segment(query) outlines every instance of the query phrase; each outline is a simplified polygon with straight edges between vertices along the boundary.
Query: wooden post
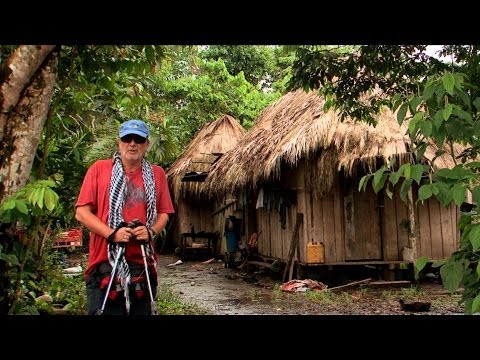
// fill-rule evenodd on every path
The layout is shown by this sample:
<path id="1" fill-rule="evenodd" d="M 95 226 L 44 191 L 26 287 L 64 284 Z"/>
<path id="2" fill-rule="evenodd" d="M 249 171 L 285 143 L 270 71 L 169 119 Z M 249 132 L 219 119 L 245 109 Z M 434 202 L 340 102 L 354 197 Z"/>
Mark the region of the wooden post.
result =
<path id="1" fill-rule="evenodd" d="M 299 236 L 299 232 L 300 226 L 303 221 L 303 214 L 301 213 L 297 213 L 297 215 L 294 229 L 291 242 L 290 245 L 288 257 L 286 266 L 284 271 L 283 278 L 283 282 L 286 282 L 287 276 L 288 273 L 289 275 L 289 279 L 287 280 L 291 280 L 291 278 L 293 270 L 293 260 L 295 253 L 295 252 L 298 248 Z"/>

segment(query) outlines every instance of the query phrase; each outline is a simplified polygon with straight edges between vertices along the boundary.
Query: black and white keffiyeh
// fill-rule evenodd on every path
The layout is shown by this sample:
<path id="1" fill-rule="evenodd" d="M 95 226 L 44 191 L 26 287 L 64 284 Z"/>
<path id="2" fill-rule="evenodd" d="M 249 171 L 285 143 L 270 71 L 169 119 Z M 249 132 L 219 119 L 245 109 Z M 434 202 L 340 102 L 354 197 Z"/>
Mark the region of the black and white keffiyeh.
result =
<path id="1" fill-rule="evenodd" d="M 124 221 L 123 216 L 123 207 L 125 203 L 126 193 L 127 189 L 125 176 L 121 160 L 120 153 L 116 152 L 113 158 L 113 166 L 110 184 L 109 211 L 109 216 L 108 223 L 111 228 L 115 229 Z M 157 217 L 155 183 L 153 170 L 151 165 L 144 158 L 142 161 L 142 176 L 144 184 L 147 207 L 147 219 L 146 224 L 147 228 L 151 227 L 156 221 Z M 130 270 L 124 255 L 118 265 L 117 277 L 119 277 L 121 285 L 124 290 L 127 312 L 128 314 L 130 309 L 129 286 L 131 281 Z M 119 249 L 116 243 L 108 243 L 108 259 L 113 268 Z M 153 254 L 153 250 L 151 242 L 145 243 L 145 252 L 148 259 L 152 262 L 155 268 L 156 264 Z"/>

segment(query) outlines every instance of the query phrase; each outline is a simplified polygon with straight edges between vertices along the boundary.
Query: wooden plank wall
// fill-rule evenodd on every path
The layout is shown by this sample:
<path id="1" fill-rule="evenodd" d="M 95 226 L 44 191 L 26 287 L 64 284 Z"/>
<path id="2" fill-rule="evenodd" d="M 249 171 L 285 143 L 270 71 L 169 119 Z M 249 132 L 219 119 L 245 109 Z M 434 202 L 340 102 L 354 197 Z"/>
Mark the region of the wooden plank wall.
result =
<path id="1" fill-rule="evenodd" d="M 420 246 L 418 249 L 418 257 L 425 256 L 429 259 L 434 260 L 439 260 L 447 258 L 457 249 L 460 236 L 457 226 L 460 217 L 460 213 L 458 208 L 453 202 L 448 209 L 441 205 L 435 198 L 430 198 L 422 204 L 418 202 L 418 222 L 420 237 Z"/>
<path id="2" fill-rule="evenodd" d="M 305 252 L 306 252 L 307 243 L 313 241 L 323 243 L 325 250 L 325 262 L 330 263 L 341 262 L 345 261 L 345 238 L 346 234 L 343 199 L 343 195 L 340 183 L 337 182 L 332 193 L 322 198 L 314 196 L 311 192 L 305 192 L 302 194 L 304 199 L 301 203 L 303 208 L 304 218 L 304 227 L 305 231 L 300 238 L 300 248 L 303 253 L 301 261 L 306 262 Z M 299 200 L 299 212 L 302 212 L 300 206 Z"/>
<path id="3" fill-rule="evenodd" d="M 312 241 L 323 242 L 325 249 L 325 263 L 345 262 L 347 258 L 345 242 L 350 230 L 355 234 L 355 228 L 349 229 L 346 226 L 344 198 L 341 182 L 338 182 L 333 193 L 323 198 L 316 198 L 310 193 L 305 190 L 305 168 L 302 163 L 293 175 L 289 174 L 288 179 L 296 179 L 297 205 L 287 208 L 287 229 L 281 229 L 280 216 L 277 211 L 267 212 L 264 208 L 256 209 L 258 231 L 262 232 L 259 238 L 259 253 L 266 256 L 278 258 L 286 262 L 297 211 L 304 214 L 304 222 L 300 229 L 300 262 L 306 262 L 306 247 L 308 242 Z M 433 260 L 443 259 L 449 256 L 457 247 L 459 236 L 456 226 L 460 216 L 459 209 L 453 205 L 448 209 L 444 208 L 436 199 L 429 199 L 423 205 L 419 203 L 415 215 L 419 230 L 419 240 L 417 244 L 418 257 L 425 256 Z M 381 218 L 382 254 L 378 254 L 378 247 L 372 248 L 373 244 L 367 243 L 364 251 L 367 256 L 378 258 L 385 261 L 393 261 L 402 260 L 402 249 L 408 245 L 408 216 L 406 204 L 400 199 L 399 192 L 395 190 L 393 200 L 384 195 L 380 202 L 381 212 Z M 376 201 L 375 194 L 371 191 L 371 200 L 369 206 L 373 208 Z M 380 234 L 371 233 L 377 242 Z"/>
<path id="4" fill-rule="evenodd" d="M 306 262 L 306 251 L 307 243 L 311 241 L 323 242 L 325 246 L 325 262 L 345 262 L 345 233 L 343 207 L 343 197 L 339 183 L 332 194 L 322 199 L 314 197 L 310 192 L 306 192 L 304 180 L 305 176 L 303 165 L 298 167 L 295 175 L 284 176 L 285 178 L 296 179 L 296 184 L 289 183 L 288 186 L 296 188 L 297 204 L 287 208 L 286 230 L 281 228 L 280 217 L 278 211 L 267 212 L 264 208 L 256 209 L 258 231 L 262 231 L 259 241 L 259 253 L 268 256 L 287 260 L 288 252 L 292 235 L 297 212 L 304 214 L 304 220 L 299 232 L 300 262 Z"/>

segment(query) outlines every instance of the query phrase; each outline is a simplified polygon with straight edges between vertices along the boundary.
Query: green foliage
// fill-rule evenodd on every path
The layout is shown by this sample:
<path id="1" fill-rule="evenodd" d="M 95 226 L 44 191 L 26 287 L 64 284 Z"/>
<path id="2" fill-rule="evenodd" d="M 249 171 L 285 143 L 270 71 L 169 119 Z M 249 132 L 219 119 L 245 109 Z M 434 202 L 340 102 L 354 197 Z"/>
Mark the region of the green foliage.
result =
<path id="1" fill-rule="evenodd" d="M 85 284 L 82 276 L 70 277 L 63 276 L 60 254 L 51 250 L 51 245 L 46 247 L 46 252 L 41 258 L 29 253 L 28 247 L 16 242 L 11 253 L 5 253 L 4 248 L 0 244 L 0 262 L 4 261 L 6 265 L 6 271 L 2 274 L 2 278 L 8 279 L 8 285 L 5 290 L 7 296 L 3 301 L 7 302 L 9 307 L 8 314 L 27 314 L 31 315 L 48 314 L 53 314 L 54 307 L 59 305 L 70 314 L 85 314 L 86 298 Z M 53 302 L 48 302 L 39 295 L 45 295 L 51 298 Z"/>
<path id="2" fill-rule="evenodd" d="M 414 273 L 415 279 L 418 283 L 419 280 L 419 276 L 420 272 L 424 269 L 428 262 L 428 258 L 424 256 L 422 256 L 415 261 L 414 266 Z"/>
<path id="3" fill-rule="evenodd" d="M 272 47 L 266 46 L 236 45 L 208 45 L 206 49 L 200 52 L 200 57 L 208 61 L 212 60 L 215 61 L 222 59 L 229 74 L 236 76 L 242 72 L 246 80 L 254 86 L 261 85 L 261 81 L 266 83 L 262 86 L 269 86 L 269 77 L 275 73 L 273 51 Z"/>
<path id="4" fill-rule="evenodd" d="M 167 79 L 168 68 L 163 68 L 157 76 L 157 87 L 155 92 L 163 95 L 157 97 L 153 105 L 160 109 L 162 114 L 167 114 L 166 119 L 177 127 L 179 133 L 178 137 L 181 149 L 187 145 L 196 133 L 204 125 L 215 120 L 224 114 L 228 114 L 234 117 L 247 129 L 251 126 L 261 110 L 279 97 L 280 93 L 270 93 L 266 94 L 260 91 L 246 80 L 243 73 L 233 76 L 229 74 L 222 59 L 217 61 L 198 61 L 196 64 L 198 68 L 198 74 L 171 80 Z"/>
<path id="5" fill-rule="evenodd" d="M 40 180 L 35 182 L 27 184 L 27 185 L 9 197 L 4 199 L 0 206 L 0 222 L 5 223 L 10 223 L 20 221 L 27 226 L 30 225 L 35 216 L 45 216 L 51 214 L 58 205 L 58 196 L 52 188 L 56 187 L 54 181 L 50 180 Z"/>

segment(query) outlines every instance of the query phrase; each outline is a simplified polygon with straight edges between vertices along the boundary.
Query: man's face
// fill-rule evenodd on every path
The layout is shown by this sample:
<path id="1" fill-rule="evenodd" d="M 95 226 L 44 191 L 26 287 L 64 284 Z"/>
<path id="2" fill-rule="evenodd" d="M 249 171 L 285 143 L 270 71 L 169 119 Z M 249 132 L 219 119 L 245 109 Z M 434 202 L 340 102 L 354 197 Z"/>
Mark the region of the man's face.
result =
<path id="1" fill-rule="evenodd" d="M 135 134 L 129 134 L 119 139 L 118 143 L 122 159 L 130 161 L 135 161 L 142 160 L 148 147 L 149 141 L 147 139 Z"/>

